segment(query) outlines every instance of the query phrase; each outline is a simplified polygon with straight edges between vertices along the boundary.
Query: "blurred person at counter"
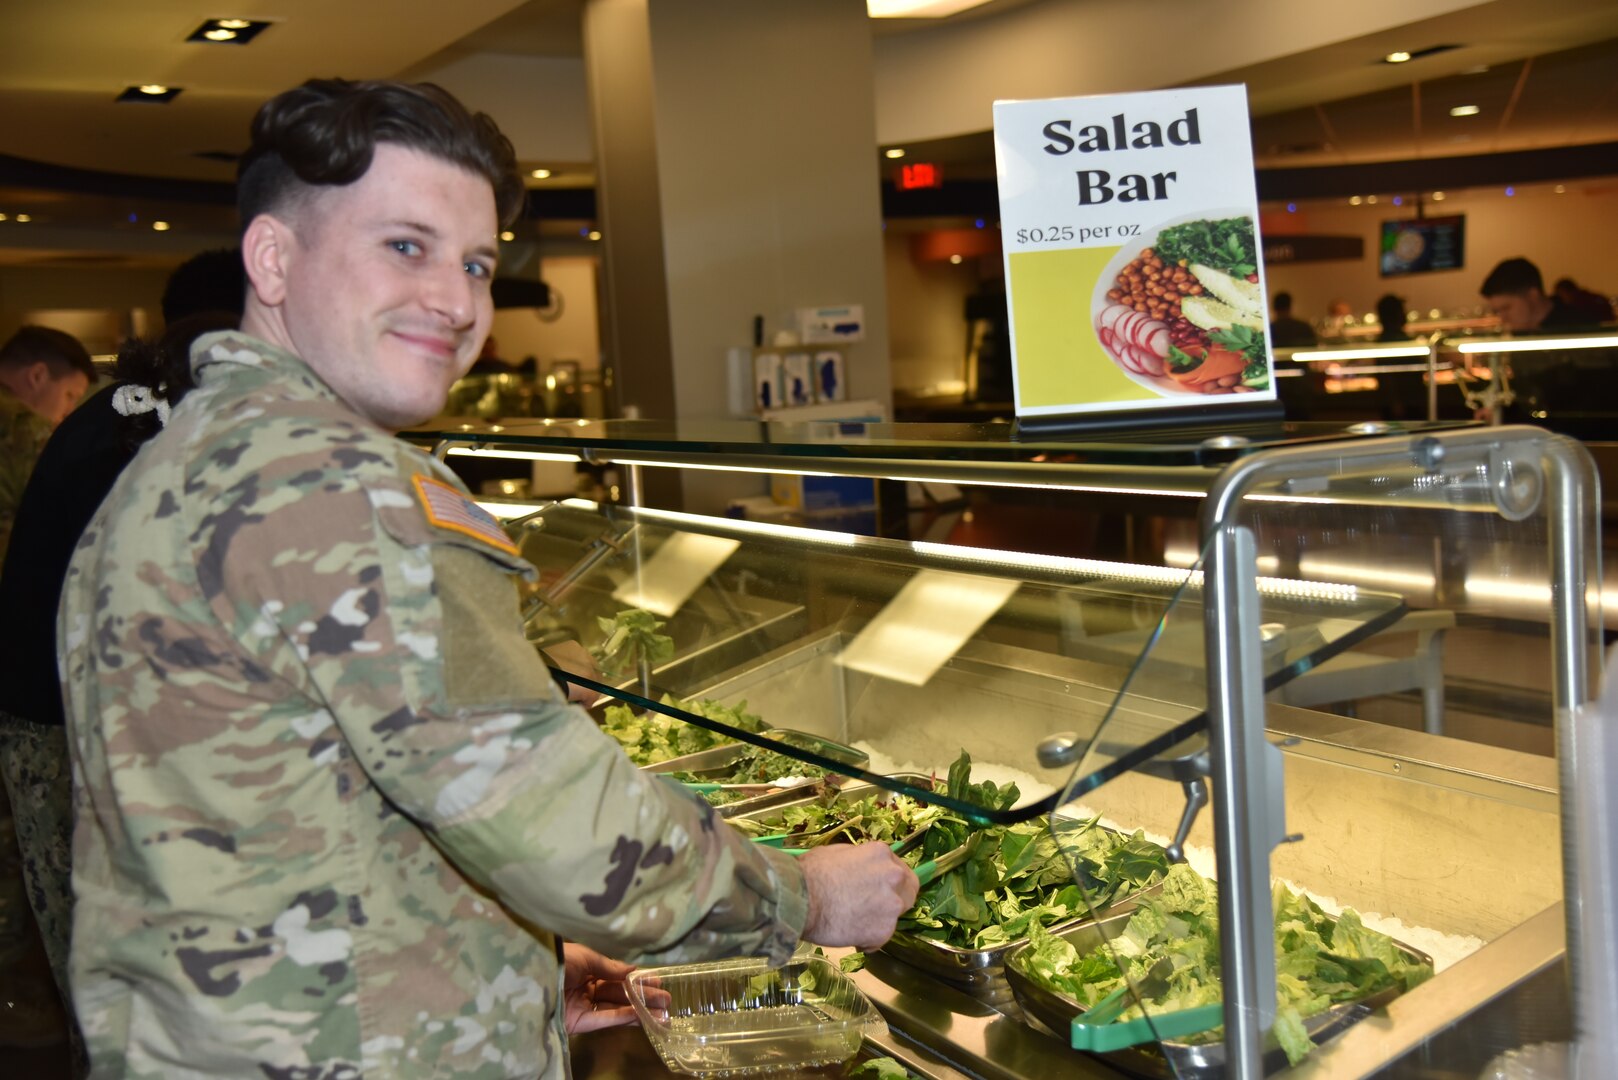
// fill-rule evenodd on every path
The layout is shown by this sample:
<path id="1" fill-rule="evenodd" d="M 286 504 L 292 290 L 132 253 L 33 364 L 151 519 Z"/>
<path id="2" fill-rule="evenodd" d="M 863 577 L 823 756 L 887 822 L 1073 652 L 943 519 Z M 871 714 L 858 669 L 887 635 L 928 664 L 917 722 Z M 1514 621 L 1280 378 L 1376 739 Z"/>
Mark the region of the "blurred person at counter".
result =
<path id="1" fill-rule="evenodd" d="M 124 473 L 86 530 L 69 568 L 58 622 L 75 788 L 73 991 L 97 1075 L 285 1076 L 568 1075 L 568 1033 L 625 1022 L 627 960 L 670 962 L 757 953 L 784 963 L 801 940 L 871 946 L 886 940 L 918 891 L 915 875 L 883 844 L 823 846 L 797 859 L 748 842 L 705 803 L 640 772 L 582 710 L 565 704 L 519 625 L 515 583 L 535 572 L 449 470 L 392 433 L 435 416 L 488 335 L 498 229 L 519 212 L 525 192 L 511 145 L 492 122 L 432 85 L 318 79 L 269 101 L 257 114 L 237 185 L 249 288 L 241 331 L 203 335 L 191 349 L 196 388 Z"/>
<path id="2" fill-rule="evenodd" d="M 23 493 L 54 428 L 71 412 L 96 376 L 88 351 L 71 335 L 52 328 L 30 325 L 20 328 L 0 349 L 0 564 L 6 558 Z M 0 1046 L 49 1046 L 67 1037 L 67 1023 L 52 980 L 49 958 L 31 910 L 13 806 L 0 785 Z M 14 658 L 4 653 L 7 682 L 12 677 Z M 8 621 L 14 615 L 9 605 L 0 609 Z"/>
<path id="3" fill-rule="evenodd" d="M 1317 340 L 1314 330 L 1308 322 L 1292 316 L 1293 298 L 1289 292 L 1284 291 L 1276 294 L 1272 302 L 1274 317 L 1270 323 L 1271 341 L 1275 347 L 1307 346 L 1316 344 Z"/>
<path id="4" fill-rule="evenodd" d="M 1563 277 L 1556 282 L 1553 289 L 1555 298 L 1578 315 L 1582 321 L 1593 323 L 1614 322 L 1615 315 L 1613 305 L 1608 298 L 1580 286 L 1570 278 Z"/>
<path id="5" fill-rule="evenodd" d="M 1380 329 L 1377 339 L 1380 342 L 1395 342 L 1412 340 L 1405 326 L 1407 315 L 1405 299 L 1389 293 L 1378 300 L 1375 309 Z"/>
<path id="6" fill-rule="evenodd" d="M 1517 257 L 1502 261 L 1487 276 L 1480 289 L 1490 312 L 1501 320 L 1502 328 L 1515 332 L 1551 331 L 1585 325 L 1591 321 L 1563 303 L 1557 296 L 1545 294 L 1542 275 L 1537 266 L 1525 258 Z"/>
<path id="7" fill-rule="evenodd" d="M 485 340 L 477 358 L 469 370 L 468 374 L 509 374 L 513 372 L 513 367 L 500 357 L 497 340 L 491 335 Z"/>

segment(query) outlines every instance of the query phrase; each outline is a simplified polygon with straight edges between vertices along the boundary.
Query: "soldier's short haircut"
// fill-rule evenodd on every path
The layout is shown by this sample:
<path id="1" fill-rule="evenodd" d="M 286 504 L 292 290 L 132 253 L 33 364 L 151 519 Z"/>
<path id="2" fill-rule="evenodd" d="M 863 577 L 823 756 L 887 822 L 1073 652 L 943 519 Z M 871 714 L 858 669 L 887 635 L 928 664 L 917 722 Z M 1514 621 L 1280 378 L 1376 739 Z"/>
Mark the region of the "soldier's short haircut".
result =
<path id="1" fill-rule="evenodd" d="M 501 226 L 512 223 L 522 208 L 526 193 L 512 144 L 487 114 L 471 112 L 444 89 L 429 83 L 313 79 L 264 103 L 251 124 L 252 144 L 238 164 L 237 203 L 243 230 L 261 213 L 282 211 L 316 187 L 345 185 L 358 181 L 369 170 L 377 143 L 389 143 L 431 155 L 487 179 L 492 189 Z"/>
<path id="2" fill-rule="evenodd" d="M 96 377 L 94 365 L 85 347 L 72 335 L 56 329 L 35 325 L 24 325 L 0 349 L 0 368 L 26 367 L 40 361 L 45 363 L 53 379 L 60 379 L 75 371 L 84 374 L 92 383 Z"/>
<path id="3" fill-rule="evenodd" d="M 1510 294 L 1525 295 L 1532 289 L 1544 294 L 1543 279 L 1537 266 L 1525 258 L 1518 257 L 1502 261 L 1491 272 L 1481 286 L 1480 293 L 1484 298 Z"/>

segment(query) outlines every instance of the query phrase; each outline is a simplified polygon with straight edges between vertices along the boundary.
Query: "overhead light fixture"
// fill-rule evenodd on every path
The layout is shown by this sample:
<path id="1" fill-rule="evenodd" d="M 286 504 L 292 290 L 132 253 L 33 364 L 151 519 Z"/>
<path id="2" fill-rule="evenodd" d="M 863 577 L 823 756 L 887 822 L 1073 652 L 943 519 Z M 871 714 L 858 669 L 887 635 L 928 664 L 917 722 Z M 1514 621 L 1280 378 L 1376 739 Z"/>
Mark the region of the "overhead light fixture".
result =
<path id="1" fill-rule="evenodd" d="M 1481 111 L 1479 106 L 1475 105 L 1461 105 L 1450 108 L 1449 113 L 1451 117 L 1464 117 L 1476 115 Z"/>
<path id="2" fill-rule="evenodd" d="M 190 42 L 239 46 L 248 44 L 272 24 L 268 21 L 252 20 L 232 17 L 206 20 L 185 39 Z"/>
<path id="3" fill-rule="evenodd" d="M 952 254 L 948 261 L 953 265 L 958 265 L 962 263 L 963 257 L 959 254 Z"/>
<path id="4" fill-rule="evenodd" d="M 515 238 L 515 233 L 510 230 L 504 230 L 499 235 L 499 240 L 506 242 L 512 242 Z"/>
<path id="5" fill-rule="evenodd" d="M 530 171 L 530 176 L 535 179 L 545 179 L 549 178 L 553 175 L 552 170 L 544 168 L 537 168 Z"/>
<path id="6" fill-rule="evenodd" d="M 868 16 L 872 18 L 943 18 L 985 3 L 988 0 L 867 0 Z"/>
<path id="7" fill-rule="evenodd" d="M 8 220 L 8 215 L 4 213 L 0 213 L 0 224 Z"/>
<path id="8" fill-rule="evenodd" d="M 19 223 L 27 223 L 32 221 L 31 215 L 25 213 L 20 213 L 15 215 L 14 220 Z"/>
<path id="9" fill-rule="evenodd" d="M 1564 194 L 1566 191 L 1565 185 L 1558 184 L 1554 188 L 1554 193 L 1559 194 Z"/>
<path id="10" fill-rule="evenodd" d="M 1442 191 L 1434 191 L 1432 194 L 1433 201 L 1444 201 L 1446 194 Z"/>
<path id="11" fill-rule="evenodd" d="M 1375 205 L 1378 201 L 1378 196 L 1374 195 L 1368 195 L 1365 200 L 1367 204 Z"/>
<path id="12" fill-rule="evenodd" d="M 154 83 L 127 86 L 114 100 L 120 103 L 134 103 L 165 104 L 171 101 L 182 92 L 183 88 Z"/>
<path id="13" fill-rule="evenodd" d="M 1356 195 L 1349 198 L 1350 205 L 1359 206 L 1363 201 L 1361 196 Z"/>
<path id="14" fill-rule="evenodd" d="M 153 222 L 151 227 L 154 231 L 161 232 L 169 231 L 171 227 L 170 222 L 159 220 Z"/>
<path id="15" fill-rule="evenodd" d="M 902 148 L 891 148 L 885 151 L 885 157 L 889 159 L 899 159 L 905 157 L 906 151 Z"/>
<path id="16" fill-rule="evenodd" d="M 598 230 L 592 230 L 587 233 L 587 238 L 592 241 L 598 241 L 602 239 L 602 233 Z"/>
<path id="17" fill-rule="evenodd" d="M 1410 53 L 1405 51 L 1397 51 L 1387 54 L 1383 59 L 1385 63 L 1396 64 L 1407 62 L 1412 58 Z"/>

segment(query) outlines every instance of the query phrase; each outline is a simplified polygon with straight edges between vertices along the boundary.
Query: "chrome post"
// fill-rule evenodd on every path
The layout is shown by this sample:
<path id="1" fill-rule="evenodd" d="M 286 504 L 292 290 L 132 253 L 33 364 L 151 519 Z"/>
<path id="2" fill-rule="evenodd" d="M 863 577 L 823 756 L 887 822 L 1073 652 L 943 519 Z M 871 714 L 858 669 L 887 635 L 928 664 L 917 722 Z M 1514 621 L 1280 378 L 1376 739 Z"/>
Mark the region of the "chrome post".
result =
<path id="1" fill-rule="evenodd" d="M 1434 421 L 1438 420 L 1438 399 L 1436 378 L 1440 337 L 1436 333 L 1428 347 L 1426 391 L 1427 401 L 1427 421 Z"/>
<path id="2" fill-rule="evenodd" d="M 1268 855 L 1276 840 L 1269 792 L 1281 779 L 1268 768 L 1264 723 L 1263 674 L 1259 645 L 1261 620 L 1256 585 L 1256 551 L 1251 529 L 1220 521 L 1209 538 L 1204 593 L 1209 699 L 1209 736 L 1224 994 L 1226 1075 L 1237 1080 L 1263 1080 L 1263 1039 L 1274 1021 L 1276 1005 L 1274 930 Z"/>
<path id="3" fill-rule="evenodd" d="M 469 441 L 444 438 L 437 441 L 432 448 L 431 455 L 441 462 L 445 461 L 449 450 L 458 446 L 471 446 L 476 444 Z"/>

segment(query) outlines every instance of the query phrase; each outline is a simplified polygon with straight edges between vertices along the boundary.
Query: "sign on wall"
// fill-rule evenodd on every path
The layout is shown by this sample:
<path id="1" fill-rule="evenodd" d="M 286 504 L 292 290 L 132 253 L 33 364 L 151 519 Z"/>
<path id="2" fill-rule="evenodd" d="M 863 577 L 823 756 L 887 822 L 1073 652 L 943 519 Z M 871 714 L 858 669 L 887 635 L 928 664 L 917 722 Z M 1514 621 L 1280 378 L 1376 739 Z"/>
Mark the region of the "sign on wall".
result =
<path id="1" fill-rule="evenodd" d="M 1275 401 L 1245 87 L 1228 86 L 1051 100 L 995 102 L 995 137 L 1017 413 L 1022 418 Z"/>

